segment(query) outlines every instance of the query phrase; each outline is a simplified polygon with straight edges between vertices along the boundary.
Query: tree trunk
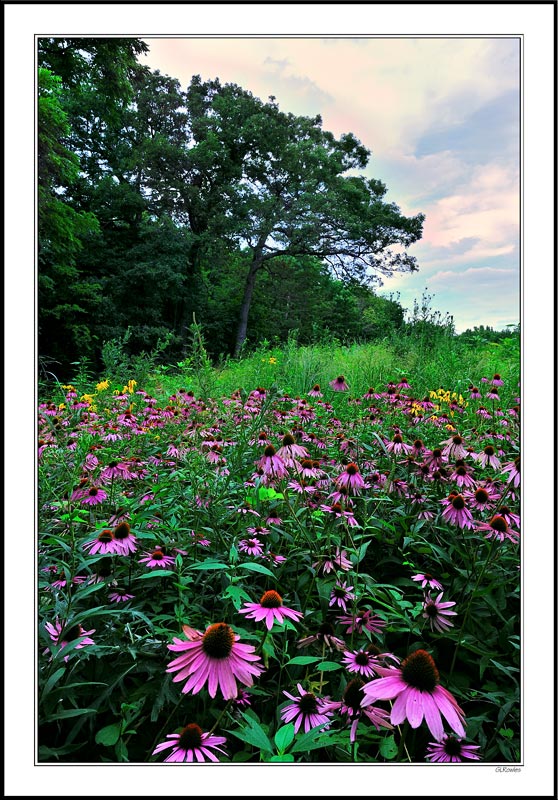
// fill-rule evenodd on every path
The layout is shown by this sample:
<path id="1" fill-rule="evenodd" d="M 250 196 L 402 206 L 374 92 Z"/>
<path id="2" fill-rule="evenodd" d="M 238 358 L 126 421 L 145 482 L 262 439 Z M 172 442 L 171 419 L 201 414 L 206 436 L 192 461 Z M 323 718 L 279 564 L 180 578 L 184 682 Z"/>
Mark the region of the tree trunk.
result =
<path id="1" fill-rule="evenodd" d="M 263 256 L 262 249 L 258 247 L 254 252 L 253 258 L 247 276 L 237 332 L 234 355 L 239 356 L 247 334 L 248 319 L 255 282 L 256 275 L 263 263 Z"/>

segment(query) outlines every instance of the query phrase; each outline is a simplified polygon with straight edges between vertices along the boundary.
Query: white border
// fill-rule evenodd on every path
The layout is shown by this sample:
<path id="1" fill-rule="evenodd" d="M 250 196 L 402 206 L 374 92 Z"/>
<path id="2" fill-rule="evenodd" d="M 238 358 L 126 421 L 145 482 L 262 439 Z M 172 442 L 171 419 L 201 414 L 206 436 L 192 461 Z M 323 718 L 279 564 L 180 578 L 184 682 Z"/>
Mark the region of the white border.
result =
<path id="1" fill-rule="evenodd" d="M 5 675 L 6 703 L 5 732 L 6 796 L 140 795 L 151 796 L 178 794 L 235 796 L 320 794 L 324 795 L 511 796 L 553 796 L 553 767 L 555 759 L 553 673 L 555 658 L 554 626 L 554 542 L 550 516 L 550 488 L 543 505 L 541 484 L 555 486 L 551 448 L 554 441 L 551 370 L 554 322 L 553 289 L 554 177 L 553 4 L 281 4 L 140 4 L 8 3 L 5 7 L 5 84 L 6 360 L 6 547 L 13 545 L 24 558 L 6 554 Z M 28 647 L 34 627 L 32 569 L 35 560 L 31 490 L 33 484 L 35 375 L 33 361 L 34 247 L 34 165 L 33 161 L 34 35 L 160 35 L 522 35 L 524 43 L 524 141 L 522 317 L 524 339 L 522 392 L 524 413 L 522 469 L 526 477 L 524 495 L 524 669 L 524 765 L 520 773 L 496 773 L 494 767 L 475 765 L 464 767 L 422 766 L 359 767 L 332 765 L 202 767 L 185 773 L 146 766 L 33 766 L 33 710 L 34 662 Z M 529 478 L 531 464 L 539 479 Z"/>

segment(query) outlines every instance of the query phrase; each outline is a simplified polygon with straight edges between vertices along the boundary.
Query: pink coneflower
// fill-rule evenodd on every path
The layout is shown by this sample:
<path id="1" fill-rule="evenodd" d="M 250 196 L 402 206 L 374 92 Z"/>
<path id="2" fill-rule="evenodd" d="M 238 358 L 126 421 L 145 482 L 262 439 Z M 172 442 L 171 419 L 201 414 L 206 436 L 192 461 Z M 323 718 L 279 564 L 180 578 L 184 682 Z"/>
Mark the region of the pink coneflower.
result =
<path id="1" fill-rule="evenodd" d="M 81 501 L 82 504 L 91 505 L 96 505 L 102 502 L 107 499 L 108 495 L 104 490 L 97 487 L 92 486 L 82 496 Z"/>
<path id="2" fill-rule="evenodd" d="M 400 668 L 377 668 L 382 677 L 365 684 L 363 688 L 366 698 L 362 705 L 371 703 L 377 700 L 395 699 L 391 712 L 390 722 L 394 725 L 399 725 L 407 718 L 412 728 L 418 728 L 424 718 L 429 729 L 436 739 L 441 739 L 444 733 L 441 715 L 445 718 L 452 729 L 459 736 L 465 736 L 464 723 L 465 715 L 452 694 L 439 684 L 439 673 L 433 659 L 426 651 L 419 649 L 409 655 L 402 663 Z"/>
<path id="3" fill-rule="evenodd" d="M 312 566 L 319 574 L 326 575 L 334 571 L 338 568 L 344 571 L 349 571 L 352 567 L 352 562 L 348 560 L 346 551 L 337 547 L 335 555 L 313 563 Z"/>
<path id="4" fill-rule="evenodd" d="M 402 436 L 397 432 L 393 437 L 391 441 L 386 443 L 386 449 L 388 453 L 392 453 L 398 455 L 402 453 L 407 455 L 413 451 L 413 446 L 404 443 Z"/>
<path id="5" fill-rule="evenodd" d="M 504 382 L 501 377 L 499 373 L 495 373 L 491 382 L 492 387 L 493 386 L 503 386 Z"/>
<path id="6" fill-rule="evenodd" d="M 274 590 L 264 592 L 259 603 L 245 603 L 243 608 L 239 610 L 239 613 L 246 614 L 248 619 L 253 619 L 258 622 L 264 620 L 268 630 L 273 627 L 274 621 L 283 626 L 286 617 L 296 621 L 304 617 L 302 613 L 284 606 L 283 605 L 282 597 Z"/>
<path id="7" fill-rule="evenodd" d="M 360 527 L 358 522 L 351 511 L 345 508 L 338 502 L 334 502 L 331 506 L 324 504 L 320 505 L 320 509 L 338 518 L 344 519 L 350 527 Z"/>
<path id="8" fill-rule="evenodd" d="M 376 668 L 379 666 L 385 666 L 388 659 L 393 660 L 396 664 L 400 662 L 396 656 L 390 653 L 381 653 L 378 649 L 371 645 L 365 650 L 361 649 L 356 651 L 349 652 L 347 651 L 343 657 L 342 662 L 348 671 L 370 678 L 379 673 Z"/>
<path id="9" fill-rule="evenodd" d="M 347 602 L 355 599 L 355 594 L 352 592 L 353 586 L 348 586 L 346 582 L 341 583 L 337 582 L 331 591 L 329 605 L 330 607 L 335 606 L 341 607 L 343 611 L 347 612 Z"/>
<path id="10" fill-rule="evenodd" d="M 448 763 L 459 763 L 465 760 L 479 760 L 480 756 L 475 751 L 480 749 L 480 746 L 474 745 L 464 744 L 461 738 L 450 735 L 444 734 L 439 742 L 430 742 L 427 747 L 426 756 L 427 760 L 431 762 Z"/>
<path id="11" fill-rule="evenodd" d="M 396 386 L 400 389 L 409 389 L 411 388 L 407 378 L 402 376 Z"/>
<path id="12" fill-rule="evenodd" d="M 470 398 L 473 399 L 482 399 L 482 396 L 477 386 L 473 386 L 471 387 L 470 388 Z"/>
<path id="13" fill-rule="evenodd" d="M 112 602 L 118 603 L 125 602 L 134 598 L 136 596 L 128 592 L 125 588 L 117 588 L 108 595 L 108 599 Z"/>
<path id="14" fill-rule="evenodd" d="M 247 528 L 247 532 L 253 534 L 254 536 L 267 535 L 271 532 L 268 528 L 260 526 L 251 526 Z"/>
<path id="15" fill-rule="evenodd" d="M 263 558 L 271 563 L 272 566 L 276 566 L 283 563 L 287 560 L 285 556 L 268 551 L 268 552 L 264 554 Z"/>
<path id="16" fill-rule="evenodd" d="M 461 528 L 470 528 L 474 527 L 474 523 L 472 515 L 466 505 L 463 495 L 459 494 L 450 494 L 447 499 L 441 501 L 445 507 L 442 513 L 442 517 L 448 522 Z"/>
<path id="17" fill-rule="evenodd" d="M 308 483 L 303 479 L 297 480 L 293 480 L 289 482 L 286 487 L 291 489 L 295 492 L 299 494 L 304 494 L 311 495 L 317 491 L 316 487 L 312 484 Z"/>
<path id="18" fill-rule="evenodd" d="M 330 623 L 324 622 L 319 627 L 316 633 L 299 640 L 297 644 L 297 648 L 301 648 L 317 643 L 320 647 L 324 646 L 331 650 L 344 651 L 346 648 L 345 641 L 334 635 L 334 629 Z"/>
<path id="19" fill-rule="evenodd" d="M 166 554 L 161 547 L 157 547 L 151 552 L 147 552 L 143 553 L 143 558 L 138 559 L 138 563 L 143 563 L 150 568 L 165 568 L 174 565 L 175 561 L 175 558 Z"/>
<path id="20" fill-rule="evenodd" d="M 329 382 L 329 386 L 335 391 L 348 391 L 349 387 L 343 375 L 339 375 L 338 377 L 333 380 Z"/>
<path id="21" fill-rule="evenodd" d="M 195 723 L 189 723 L 178 733 L 166 735 L 167 740 L 158 744 L 151 755 L 155 755 L 166 749 L 172 748 L 171 752 L 163 761 L 168 762 L 182 763 L 200 762 L 205 762 L 206 758 L 213 762 L 219 762 L 218 758 L 213 751 L 226 755 L 220 746 L 226 742 L 226 738 L 205 732 Z"/>
<path id="22" fill-rule="evenodd" d="M 429 467 L 432 470 L 440 469 L 443 465 L 445 461 L 443 454 L 442 449 L 438 447 L 439 448 L 433 448 L 432 451 L 428 452 L 424 454 L 424 461 Z"/>
<path id="23" fill-rule="evenodd" d="M 491 400 L 500 401 L 500 398 L 497 387 L 493 386 L 487 391 L 486 398 Z"/>
<path id="24" fill-rule="evenodd" d="M 103 554 L 114 554 L 119 552 L 118 545 L 116 542 L 113 531 L 109 529 L 106 529 L 99 532 L 96 539 L 91 540 L 83 544 L 83 549 L 88 550 L 90 555 L 94 555 L 98 553 Z"/>
<path id="25" fill-rule="evenodd" d="M 122 521 L 114 530 L 114 538 L 117 545 L 119 554 L 124 555 L 129 555 L 137 550 L 137 539 L 131 531 L 130 526 L 127 521 Z"/>
<path id="26" fill-rule="evenodd" d="M 520 529 L 520 519 L 519 515 L 511 511 L 511 509 L 507 506 L 503 505 L 498 508 L 498 514 L 503 517 L 509 526 L 514 526 Z"/>
<path id="27" fill-rule="evenodd" d="M 114 478 L 130 479 L 132 477 L 128 465 L 123 462 L 113 460 L 101 471 L 100 480 L 104 483 Z"/>
<path id="28" fill-rule="evenodd" d="M 425 596 L 423 604 L 423 617 L 429 620 L 431 630 L 435 630 L 441 633 L 446 632 L 449 628 L 453 627 L 453 623 L 445 617 L 456 615 L 456 612 L 448 610 L 455 605 L 455 602 L 440 602 L 443 595 L 443 591 L 438 595 L 436 599 L 432 598 L 429 591 Z"/>
<path id="29" fill-rule="evenodd" d="M 96 643 L 90 638 L 90 634 L 94 633 L 95 629 L 85 631 L 81 625 L 65 626 L 57 618 L 54 623 L 46 622 L 45 627 L 51 639 L 58 648 L 58 653 L 71 642 L 79 639 L 79 643 L 75 646 L 76 650 Z M 69 659 L 69 654 L 63 658 L 66 663 Z M 55 654 L 54 650 L 50 647 L 51 653 Z M 48 652 L 49 648 L 43 652 Z"/>
<path id="30" fill-rule="evenodd" d="M 422 459 L 427 451 L 426 447 L 421 439 L 417 439 L 412 443 L 410 454 L 414 456 L 414 457 L 418 459 Z"/>
<path id="31" fill-rule="evenodd" d="M 263 546 L 261 541 L 255 537 L 241 540 L 238 543 L 238 549 L 240 552 L 244 552 L 251 556 L 258 557 L 263 554 Z"/>
<path id="32" fill-rule="evenodd" d="M 517 488 L 520 484 L 520 456 L 517 456 L 514 461 L 505 465 L 502 470 L 503 473 L 508 473 L 508 476 L 506 480 L 507 484 L 512 484 L 513 488 Z"/>
<path id="33" fill-rule="evenodd" d="M 341 624 L 347 626 L 347 634 L 351 634 L 354 632 L 361 634 L 364 629 L 376 634 L 381 633 L 386 624 L 386 622 L 378 616 L 373 614 L 372 610 L 360 610 L 353 615 L 339 616 L 337 619 Z"/>
<path id="34" fill-rule="evenodd" d="M 466 466 L 462 459 L 457 461 L 455 466 L 455 470 L 451 476 L 451 477 L 456 483 L 459 488 L 472 489 L 476 483 L 472 475 L 472 470 L 470 467 Z"/>
<path id="35" fill-rule="evenodd" d="M 411 580 L 421 582 L 421 588 L 430 587 L 428 588 L 443 590 L 442 584 L 431 575 L 428 573 L 420 573 L 412 577 Z"/>
<path id="36" fill-rule="evenodd" d="M 294 702 L 286 706 L 281 712 L 281 719 L 286 723 L 294 721 L 294 728 L 296 734 L 304 723 L 304 732 L 306 733 L 313 728 L 318 727 L 326 727 L 330 722 L 332 711 L 328 709 L 324 700 L 317 697 L 313 692 L 305 692 L 300 682 L 297 687 L 299 693 L 298 697 L 284 690 L 283 693 Z"/>
<path id="37" fill-rule="evenodd" d="M 364 716 L 371 722 L 378 731 L 382 728 L 392 729 L 393 727 L 388 720 L 389 712 L 385 710 L 369 705 L 365 707 L 362 705 L 365 700 L 363 689 L 364 682 L 359 678 L 353 678 L 347 685 L 343 694 L 343 700 L 340 702 L 325 702 L 325 708 L 328 710 L 336 710 L 342 715 L 347 716 L 351 722 L 350 741 L 353 744 L 356 740 L 356 734 L 359 721 Z"/>
<path id="38" fill-rule="evenodd" d="M 255 647 L 251 645 L 241 644 L 238 636 L 228 624 L 220 622 L 209 626 L 203 634 L 199 631 L 184 628 L 188 642 L 175 637 L 172 644 L 167 645 L 168 649 L 181 654 L 169 664 L 166 671 L 178 673 L 173 677 L 173 682 L 186 681 L 181 693 L 197 694 L 207 683 L 210 696 L 214 698 L 218 688 L 226 701 L 238 695 L 237 681 L 247 686 L 253 686 L 253 677 L 261 674 L 264 668 L 255 662 L 260 662 L 260 657 L 254 653 Z"/>
<path id="39" fill-rule="evenodd" d="M 477 454 L 473 457 L 481 464 L 481 467 L 485 467 L 488 465 L 496 469 L 500 469 L 501 463 L 499 459 L 496 455 L 495 448 L 491 445 L 486 445 L 482 453 Z"/>
<path id="40" fill-rule="evenodd" d="M 465 447 L 463 438 L 460 435 L 456 434 L 447 440 L 444 440 L 441 444 L 446 445 L 443 450 L 442 454 L 445 458 L 458 460 L 465 458 L 467 454 L 467 451 Z"/>
<path id="41" fill-rule="evenodd" d="M 282 458 L 287 466 L 298 467 L 298 463 L 296 459 L 301 459 L 308 458 L 309 454 L 305 447 L 297 444 L 293 434 L 287 434 L 283 436 L 281 446 L 276 454 Z"/>
<path id="42" fill-rule="evenodd" d="M 310 391 L 306 394 L 311 397 L 319 397 L 319 398 L 323 397 L 323 393 L 321 391 L 320 385 L 318 384 L 314 384 Z"/>
<path id="43" fill-rule="evenodd" d="M 278 455 L 273 445 L 270 444 L 265 448 L 263 457 L 257 462 L 257 466 L 263 470 L 263 474 L 266 476 L 279 479 L 288 476 L 288 471 L 285 462 L 282 457 Z"/>
<path id="44" fill-rule="evenodd" d="M 320 467 L 320 462 L 308 458 L 302 460 L 300 464 L 300 477 L 304 479 L 312 479 L 310 480 L 318 479 L 324 476 L 324 472 Z"/>
<path id="45" fill-rule="evenodd" d="M 345 470 L 336 479 L 335 483 L 338 488 L 347 488 L 348 492 L 358 495 L 363 488 L 368 488 L 361 475 L 357 463 L 351 462 L 345 466 Z"/>
<path id="46" fill-rule="evenodd" d="M 494 538 L 501 542 L 508 539 L 516 545 L 519 541 L 519 533 L 516 531 L 511 529 L 503 516 L 497 514 L 487 523 L 480 523 L 474 528 L 478 532 L 485 532 L 485 538 L 489 539 Z"/>

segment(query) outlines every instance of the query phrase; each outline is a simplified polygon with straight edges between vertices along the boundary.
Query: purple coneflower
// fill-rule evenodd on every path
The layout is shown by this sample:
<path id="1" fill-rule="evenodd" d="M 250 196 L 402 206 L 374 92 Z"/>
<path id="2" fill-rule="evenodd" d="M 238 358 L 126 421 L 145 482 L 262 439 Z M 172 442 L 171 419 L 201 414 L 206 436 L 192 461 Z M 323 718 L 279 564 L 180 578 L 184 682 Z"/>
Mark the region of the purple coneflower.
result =
<path id="1" fill-rule="evenodd" d="M 206 757 L 213 762 L 219 762 L 218 758 L 213 751 L 226 755 L 220 746 L 226 742 L 226 738 L 202 732 L 201 728 L 196 723 L 189 723 L 178 733 L 166 735 L 167 740 L 158 744 L 152 754 L 156 755 L 166 749 L 172 748 L 171 752 L 163 761 L 168 762 L 205 762 Z"/>
<path id="2" fill-rule="evenodd" d="M 128 465 L 123 462 L 113 460 L 101 471 L 100 480 L 104 483 L 114 478 L 130 479 L 132 477 Z"/>
<path id="3" fill-rule="evenodd" d="M 344 571 L 349 571 L 352 567 L 352 563 L 346 558 L 347 554 L 345 550 L 341 550 L 337 547 L 335 555 L 328 558 L 327 557 L 312 564 L 313 568 L 323 575 L 328 574 L 338 568 Z"/>
<path id="4" fill-rule="evenodd" d="M 351 462 L 345 466 L 345 470 L 336 478 L 336 486 L 340 488 L 346 488 L 351 493 L 358 495 L 363 488 L 367 488 L 367 485 L 360 474 L 358 464 Z"/>
<path id="5" fill-rule="evenodd" d="M 157 547 L 151 552 L 147 552 L 143 553 L 143 558 L 138 559 L 138 563 L 143 563 L 150 568 L 165 568 L 171 566 L 175 563 L 174 557 L 166 554 L 161 547 Z"/>
<path id="6" fill-rule="evenodd" d="M 376 668 L 379 666 L 386 666 L 386 662 L 389 658 L 398 664 L 399 660 L 396 656 L 390 653 L 382 653 L 374 645 L 369 645 L 365 650 L 361 649 L 356 651 L 349 652 L 347 651 L 343 657 L 342 662 L 346 667 L 349 672 L 357 673 L 365 677 L 370 678 L 379 673 Z"/>
<path id="7" fill-rule="evenodd" d="M 463 438 L 460 435 L 456 434 L 447 440 L 444 440 L 441 444 L 446 445 L 442 451 L 442 455 L 447 458 L 457 460 L 465 458 L 467 454 L 467 451 L 465 447 Z"/>
<path id="8" fill-rule="evenodd" d="M 267 477 L 275 478 L 279 479 L 288 476 L 288 471 L 286 467 L 286 464 L 282 457 L 278 455 L 273 445 L 270 444 L 265 448 L 263 457 L 257 462 L 257 466 L 263 470 L 263 474 Z"/>
<path id="9" fill-rule="evenodd" d="M 345 641 L 334 635 L 334 629 L 331 624 L 327 622 L 323 622 L 318 628 L 317 632 L 298 641 L 297 648 L 305 647 L 315 643 L 326 647 L 330 651 L 336 650 L 343 651 L 346 649 Z"/>
<path id="10" fill-rule="evenodd" d="M 108 495 L 104 490 L 94 486 L 92 486 L 82 495 L 81 500 L 81 504 L 92 505 L 96 505 L 102 502 L 107 499 Z"/>
<path id="11" fill-rule="evenodd" d="M 319 397 L 319 398 L 323 397 L 323 393 L 321 391 L 320 385 L 318 384 L 314 384 L 310 391 L 307 394 L 312 397 Z"/>
<path id="12" fill-rule="evenodd" d="M 450 735 L 444 734 L 439 742 L 429 742 L 425 758 L 431 762 L 448 763 L 461 763 L 464 759 L 473 760 L 479 760 L 480 756 L 475 751 L 481 748 L 476 745 L 472 745 L 464 744 L 461 738 Z"/>
<path id="13" fill-rule="evenodd" d="M 326 726 L 329 724 L 332 713 L 323 699 L 319 698 L 312 692 L 305 692 L 301 684 L 297 684 L 297 688 L 299 693 L 298 697 L 284 690 L 283 693 L 294 702 L 286 706 L 281 712 L 281 719 L 286 723 L 294 721 L 294 728 L 296 734 L 303 723 L 305 734 L 312 728 Z"/>
<path id="14" fill-rule="evenodd" d="M 425 588 L 427 586 L 432 589 L 436 589 L 443 590 L 442 584 L 434 578 L 428 573 L 420 573 L 412 577 L 411 580 L 421 582 L 421 588 Z"/>
<path id="15" fill-rule="evenodd" d="M 470 389 L 470 398 L 473 399 L 482 399 L 482 396 L 477 386 L 471 386 Z"/>
<path id="16" fill-rule="evenodd" d="M 353 678 L 347 685 L 343 694 L 343 700 L 340 702 L 326 702 L 326 710 L 336 710 L 342 715 L 347 716 L 351 722 L 350 741 L 353 744 L 356 740 L 356 735 L 358 724 L 363 715 L 373 724 L 375 728 L 379 731 L 380 727 L 392 729 L 393 727 L 388 720 L 389 711 L 369 705 L 365 707 L 362 705 L 365 700 L 363 689 L 364 682 L 359 678 Z"/>
<path id="17" fill-rule="evenodd" d="M 391 712 L 390 722 L 397 726 L 407 718 L 412 728 L 418 728 L 424 718 L 429 729 L 436 739 L 441 739 L 444 733 L 441 715 L 445 718 L 452 729 L 459 736 L 465 736 L 464 723 L 464 713 L 451 693 L 439 684 L 439 673 L 433 659 L 426 651 L 419 649 L 410 654 L 402 663 L 400 668 L 378 668 L 378 672 L 385 677 L 373 680 L 362 687 L 366 697 L 363 705 L 379 700 L 395 699 Z"/>
<path id="18" fill-rule="evenodd" d="M 474 522 L 471 513 L 467 507 L 463 495 L 455 493 L 451 493 L 447 499 L 440 501 L 445 507 L 442 513 L 442 517 L 448 522 L 461 528 L 470 528 L 474 527 Z"/>
<path id="19" fill-rule="evenodd" d="M 387 452 L 392 453 L 396 455 L 402 454 L 410 454 L 413 450 L 413 446 L 404 443 L 402 436 L 397 432 L 393 437 L 391 441 L 386 443 L 386 448 Z"/>
<path id="20" fill-rule="evenodd" d="M 352 592 L 353 586 L 348 586 L 346 582 L 341 583 L 337 582 L 331 591 L 329 605 L 330 607 L 336 605 L 346 612 L 347 610 L 347 602 L 355 599 L 355 594 Z"/>
<path id="21" fill-rule="evenodd" d="M 263 670 L 260 665 L 252 662 L 260 662 L 260 657 L 254 653 L 255 647 L 251 645 L 241 644 L 238 636 L 228 624 L 221 622 L 210 625 L 203 634 L 199 631 L 183 626 L 188 642 L 175 637 L 172 644 L 167 645 L 168 649 L 182 654 L 169 663 L 166 671 L 178 673 L 172 678 L 173 682 L 186 681 L 181 693 L 197 694 L 207 683 L 210 696 L 214 699 L 218 687 L 226 701 L 238 696 L 237 680 L 247 686 L 253 686 L 253 676 L 259 676 Z"/>
<path id="22" fill-rule="evenodd" d="M 497 387 L 493 386 L 488 390 L 488 391 L 486 395 L 486 399 L 497 400 L 499 402 L 500 398 Z"/>
<path id="23" fill-rule="evenodd" d="M 240 540 L 238 544 L 238 550 L 254 557 L 260 557 L 263 553 L 263 547 L 261 541 L 255 537 L 252 538 Z"/>
<path id="24" fill-rule="evenodd" d="M 305 447 L 297 444 L 293 435 L 289 433 L 283 436 L 281 446 L 277 452 L 277 455 L 281 457 L 287 466 L 298 467 L 298 462 L 295 460 L 299 458 L 301 459 L 308 458 L 309 454 Z"/>
<path id="25" fill-rule="evenodd" d="M 488 465 L 496 469 L 500 469 L 501 463 L 499 459 L 496 455 L 495 448 L 491 445 L 486 445 L 482 453 L 477 454 L 473 457 L 481 464 L 481 467 L 485 467 Z"/>
<path id="26" fill-rule="evenodd" d="M 519 541 L 519 533 L 516 531 L 511 529 L 503 516 L 497 514 L 487 523 L 480 523 L 474 528 L 478 532 L 485 532 L 485 538 L 489 539 L 494 538 L 501 542 L 508 539 L 516 545 Z"/>
<path id="27" fill-rule="evenodd" d="M 493 386 L 503 386 L 504 382 L 501 378 L 500 374 L 496 373 L 495 373 L 491 382 L 492 387 Z"/>
<path id="28" fill-rule="evenodd" d="M 337 618 L 339 622 L 347 627 L 347 635 L 356 632 L 359 634 L 365 629 L 373 633 L 380 633 L 387 623 L 370 610 L 360 610 L 353 615 L 341 616 Z"/>
<path id="29" fill-rule="evenodd" d="M 112 602 L 119 603 L 126 602 L 136 597 L 124 588 L 117 588 L 108 595 L 108 599 Z"/>
<path id="30" fill-rule="evenodd" d="M 329 382 L 329 386 L 335 391 L 348 391 L 349 387 L 346 382 L 344 375 L 340 375 L 333 380 Z"/>
<path id="31" fill-rule="evenodd" d="M 513 488 L 517 488 L 520 484 L 520 456 L 517 456 L 514 461 L 505 465 L 502 470 L 503 473 L 509 473 L 506 481 L 508 484 L 512 484 Z"/>
<path id="32" fill-rule="evenodd" d="M 86 631 L 80 624 L 68 627 L 56 619 L 54 623 L 46 622 L 45 627 L 51 639 L 58 647 L 58 652 L 64 648 L 69 643 L 79 639 L 79 643 L 75 647 L 76 650 L 96 643 L 90 638 L 90 634 L 94 633 L 96 629 Z M 69 660 L 69 656 L 64 656 L 65 663 Z M 50 651 L 54 654 L 54 649 Z M 43 652 L 49 652 L 48 649 Z"/>
<path id="33" fill-rule="evenodd" d="M 83 549 L 88 550 L 90 555 L 95 555 L 96 553 L 105 554 L 114 554 L 119 552 L 113 531 L 109 529 L 106 529 L 99 532 L 96 539 L 91 540 L 83 544 Z"/>
<path id="34" fill-rule="evenodd" d="M 258 622 L 264 620 L 267 628 L 270 631 L 275 621 L 282 626 L 286 617 L 296 621 L 304 617 L 302 613 L 284 606 L 283 605 L 282 597 L 274 590 L 270 590 L 265 592 L 260 599 L 259 603 L 245 603 L 243 608 L 239 610 L 239 613 L 246 614 L 248 619 L 253 619 Z"/>
<path id="35" fill-rule="evenodd" d="M 333 515 L 337 518 L 341 518 L 345 520 L 350 527 L 360 527 L 358 522 L 351 511 L 347 509 L 344 509 L 340 502 L 334 502 L 331 506 L 324 504 L 320 505 L 320 509 L 328 513 Z"/>
<path id="36" fill-rule="evenodd" d="M 508 506 L 503 505 L 498 508 L 498 514 L 503 517 L 508 524 L 510 526 L 514 525 L 515 527 L 520 528 L 520 519 L 519 515 L 511 511 Z"/>
<path id="37" fill-rule="evenodd" d="M 117 544 L 119 554 L 124 555 L 129 555 L 137 550 L 137 539 L 131 531 L 129 523 L 123 520 L 114 530 L 115 543 Z"/>
<path id="38" fill-rule="evenodd" d="M 451 476 L 451 477 L 456 483 L 459 488 L 471 489 L 475 487 L 476 483 L 472 475 L 472 469 L 464 464 L 463 458 L 456 462 L 455 469 Z"/>
<path id="39" fill-rule="evenodd" d="M 438 595 L 436 599 L 432 598 L 429 591 L 425 596 L 423 604 L 423 617 L 429 620 L 431 630 L 435 630 L 441 633 L 445 632 L 451 627 L 453 627 L 453 623 L 444 617 L 456 615 L 456 612 L 448 610 L 455 605 L 455 602 L 440 602 L 443 595 L 443 591 Z"/>

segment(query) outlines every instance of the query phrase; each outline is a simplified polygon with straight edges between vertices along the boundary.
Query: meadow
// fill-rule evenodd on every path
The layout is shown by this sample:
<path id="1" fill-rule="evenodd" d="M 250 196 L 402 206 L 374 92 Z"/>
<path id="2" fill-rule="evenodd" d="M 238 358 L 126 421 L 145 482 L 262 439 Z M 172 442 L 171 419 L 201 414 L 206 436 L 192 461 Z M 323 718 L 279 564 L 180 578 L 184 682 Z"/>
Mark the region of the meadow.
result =
<path id="1" fill-rule="evenodd" d="M 38 760 L 57 763 L 148 762 L 293 763 L 511 763 L 520 761 L 521 609 L 520 580 L 520 371 L 518 338 L 458 346 L 455 339 L 340 346 L 338 342 L 307 347 L 262 345 L 248 357 L 213 366 L 198 335 L 187 358 L 177 364 L 155 367 L 148 359 L 108 364 L 106 373 L 95 377 L 79 371 L 72 383 L 41 385 L 38 413 L 37 605 L 38 615 Z"/>

